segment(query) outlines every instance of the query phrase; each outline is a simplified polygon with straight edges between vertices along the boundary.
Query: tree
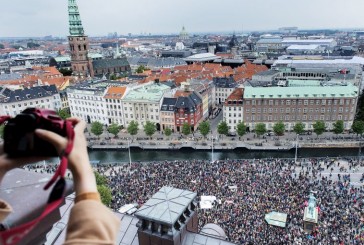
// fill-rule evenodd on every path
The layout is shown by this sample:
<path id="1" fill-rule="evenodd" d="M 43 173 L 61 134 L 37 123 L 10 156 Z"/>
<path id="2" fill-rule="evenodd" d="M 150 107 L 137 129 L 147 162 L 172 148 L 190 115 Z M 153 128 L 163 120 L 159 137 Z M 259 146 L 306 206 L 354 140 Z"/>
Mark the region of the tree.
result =
<path id="1" fill-rule="evenodd" d="M 172 130 L 171 129 L 167 127 L 166 129 L 165 127 L 164 133 L 167 137 L 171 135 L 172 134 Z"/>
<path id="2" fill-rule="evenodd" d="M 3 140 L 4 136 L 4 129 L 5 125 L 3 124 L 1 125 L 0 126 L 0 136 Z"/>
<path id="3" fill-rule="evenodd" d="M 339 120 L 334 123 L 333 124 L 333 131 L 335 134 L 339 134 L 343 133 L 344 129 L 344 124 L 343 120 Z"/>
<path id="4" fill-rule="evenodd" d="M 110 188 L 109 189 L 108 184 L 107 177 L 98 173 L 99 172 L 94 172 L 98 192 L 99 192 L 102 203 L 108 206 L 111 204 L 112 196 Z"/>
<path id="5" fill-rule="evenodd" d="M 27 44 L 27 48 L 31 48 L 30 49 L 39 47 L 41 45 L 36 43 L 35 43 L 31 41 L 32 42 L 28 42 Z"/>
<path id="6" fill-rule="evenodd" d="M 236 127 L 237 127 L 237 133 L 240 137 L 244 135 L 246 132 L 246 126 L 242 120 L 240 123 L 238 123 Z"/>
<path id="7" fill-rule="evenodd" d="M 109 78 L 111 80 L 116 80 L 119 78 L 115 75 L 117 74 L 111 74 Z"/>
<path id="8" fill-rule="evenodd" d="M 358 99 L 357 105 L 357 109 L 356 113 L 355 120 L 362 121 L 364 121 L 364 93 L 364 89 Z"/>
<path id="9" fill-rule="evenodd" d="M 205 138 L 206 136 L 210 131 L 210 123 L 207 121 L 203 121 L 205 122 L 200 123 L 199 128 L 199 130 L 202 136 L 203 135 Z"/>
<path id="10" fill-rule="evenodd" d="M 117 136 L 121 129 L 120 125 L 119 125 L 115 123 L 111 123 L 113 124 L 109 125 L 108 129 L 107 129 L 109 133 L 113 134 L 115 138 Z"/>
<path id="11" fill-rule="evenodd" d="M 136 135 L 138 132 L 138 126 L 139 126 L 138 122 L 137 122 L 133 120 L 129 123 L 129 124 L 127 128 L 127 132 L 132 136 Z"/>
<path id="12" fill-rule="evenodd" d="M 276 135 L 280 136 L 284 135 L 285 130 L 285 126 L 283 122 L 281 121 L 277 122 L 273 125 L 273 130 Z"/>
<path id="13" fill-rule="evenodd" d="M 190 134 L 191 133 L 191 129 L 189 124 L 185 122 L 182 127 L 182 133 L 186 136 Z"/>
<path id="14" fill-rule="evenodd" d="M 99 174 L 101 173 L 95 172 L 94 173 L 96 181 L 96 184 L 99 185 L 108 185 L 107 178 L 106 176 Z"/>
<path id="15" fill-rule="evenodd" d="M 154 122 L 147 121 L 144 126 L 144 131 L 147 136 L 151 137 L 156 131 L 156 126 Z"/>
<path id="16" fill-rule="evenodd" d="M 91 131 L 94 135 L 99 136 L 103 133 L 103 127 L 102 123 L 101 123 L 97 121 L 96 121 L 92 123 L 91 126 Z"/>
<path id="17" fill-rule="evenodd" d="M 296 134 L 300 134 L 304 133 L 305 125 L 301 122 L 297 122 L 294 126 L 293 130 Z"/>
<path id="18" fill-rule="evenodd" d="M 355 120 L 352 126 L 352 128 L 353 132 L 359 135 L 362 135 L 364 132 L 364 121 L 359 120 Z"/>
<path id="19" fill-rule="evenodd" d="M 66 119 L 71 117 L 70 112 L 69 114 L 69 110 L 64 108 L 65 109 L 61 109 L 57 111 L 57 115 L 61 117 L 61 118 L 65 120 Z"/>
<path id="20" fill-rule="evenodd" d="M 139 73 L 137 74 L 143 73 L 146 69 L 146 67 L 142 65 L 141 65 L 136 69 L 136 73 Z"/>
<path id="21" fill-rule="evenodd" d="M 226 121 L 222 121 L 218 124 L 217 131 L 220 135 L 227 135 L 229 133 L 229 129 L 227 124 Z"/>
<path id="22" fill-rule="evenodd" d="M 316 134 L 318 136 L 322 134 L 324 131 L 325 133 L 326 128 L 325 123 L 323 121 L 319 120 L 320 121 L 316 121 L 313 125 L 314 130 L 313 130 Z"/>
<path id="23" fill-rule="evenodd" d="M 263 135 L 267 132 L 266 125 L 263 123 L 257 123 L 255 126 L 255 132 L 258 136 Z"/>
<path id="24" fill-rule="evenodd" d="M 105 185 L 97 185 L 97 189 L 100 195 L 101 200 L 104 205 L 109 206 L 110 206 L 112 198 L 112 196 L 111 191 L 109 187 Z"/>
<path id="25" fill-rule="evenodd" d="M 0 43 L 0 49 L 4 49 L 5 48 L 4 44 Z"/>
<path id="26" fill-rule="evenodd" d="M 63 76 L 71 76 L 73 72 L 71 69 L 61 68 L 59 70 L 60 74 L 61 72 Z"/>

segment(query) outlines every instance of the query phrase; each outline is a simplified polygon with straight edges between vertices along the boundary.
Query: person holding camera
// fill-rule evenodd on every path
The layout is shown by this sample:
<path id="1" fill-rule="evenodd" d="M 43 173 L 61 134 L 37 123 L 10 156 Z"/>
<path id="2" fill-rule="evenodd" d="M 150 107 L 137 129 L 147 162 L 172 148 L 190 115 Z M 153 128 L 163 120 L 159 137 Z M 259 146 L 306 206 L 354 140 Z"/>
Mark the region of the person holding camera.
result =
<path id="1" fill-rule="evenodd" d="M 99 194 L 97 190 L 96 182 L 92 167 L 91 167 L 87 151 L 87 144 L 84 132 L 86 125 L 85 121 L 75 118 L 66 119 L 72 123 L 74 132 L 74 139 L 72 151 L 68 155 L 68 166 L 73 176 L 75 196 L 75 203 L 71 210 L 67 230 L 65 244 L 114 244 L 115 242 L 120 222 L 112 212 L 101 203 Z M 44 160 L 44 157 L 13 158 L 9 158 L 3 150 L 3 145 L 0 146 L 0 182 L 8 170 L 20 167 L 30 162 L 34 162 Z M 57 150 L 61 156 L 69 143 L 67 138 L 50 131 L 42 129 L 35 129 L 36 136 L 52 144 Z M 11 211 L 11 207 L 4 201 L 0 201 L 0 221 L 4 219 Z"/>

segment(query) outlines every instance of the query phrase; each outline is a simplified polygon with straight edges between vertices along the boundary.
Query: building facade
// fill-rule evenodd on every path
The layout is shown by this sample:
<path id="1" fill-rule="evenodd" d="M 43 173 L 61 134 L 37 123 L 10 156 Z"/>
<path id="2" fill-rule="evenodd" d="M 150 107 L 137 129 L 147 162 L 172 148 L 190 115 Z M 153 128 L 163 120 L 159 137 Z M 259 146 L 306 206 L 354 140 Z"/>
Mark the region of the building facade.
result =
<path id="1" fill-rule="evenodd" d="M 197 128 L 203 116 L 203 106 L 202 99 L 198 96 L 196 92 L 184 91 L 177 91 L 175 95 L 177 99 L 175 107 L 175 116 L 176 128 L 177 132 L 182 132 L 183 124 L 187 123 L 191 127 L 191 131 L 194 132 Z"/>
<path id="2" fill-rule="evenodd" d="M 121 125 L 126 126 L 122 104 L 122 99 L 125 95 L 128 89 L 127 87 L 123 86 L 119 87 L 110 87 L 108 88 L 104 97 L 106 105 L 108 125 L 114 123 Z"/>
<path id="3" fill-rule="evenodd" d="M 239 120 L 240 111 L 243 120 L 250 130 L 254 130 L 256 123 L 265 123 L 268 130 L 272 130 L 275 123 L 280 121 L 284 122 L 286 130 L 293 130 L 294 125 L 298 122 L 304 123 L 306 130 L 313 130 L 313 125 L 316 121 L 320 120 L 324 121 L 328 130 L 332 129 L 335 122 L 343 119 L 345 131 L 351 128 L 354 119 L 359 91 L 357 87 L 350 84 L 343 86 L 317 86 L 295 87 L 245 87 L 242 93 L 242 105 L 237 105 L 225 103 L 224 108 L 224 119 L 228 124 L 231 131 L 235 130 L 233 120 Z M 236 111 L 235 117 L 232 115 Z"/>
<path id="4" fill-rule="evenodd" d="M 213 82 L 215 86 L 215 103 L 219 105 L 219 104 L 223 104 L 228 97 L 235 89 L 238 85 L 234 80 L 233 77 L 225 77 L 223 78 L 213 78 Z"/>
<path id="5" fill-rule="evenodd" d="M 0 88 L 0 115 L 7 115 L 13 117 L 20 113 L 27 108 L 32 107 L 42 108 L 47 109 L 58 111 L 62 108 L 62 104 L 60 96 L 55 85 L 48 86 L 42 86 L 20 89 L 15 90 L 11 90 L 7 88 Z"/>
<path id="6" fill-rule="evenodd" d="M 105 125 L 109 123 L 107 112 L 106 101 L 104 97 L 107 91 L 105 87 L 93 87 L 86 85 L 79 85 L 75 86 L 67 87 L 67 91 L 71 116 L 79 117 L 88 123 L 91 123 L 97 121 Z"/>
<path id="7" fill-rule="evenodd" d="M 73 71 L 76 76 L 82 77 L 93 76 L 93 72 L 92 63 L 88 56 L 89 45 L 89 41 L 88 37 L 84 34 L 84 30 L 82 24 L 76 0 L 68 0 L 69 26 L 69 30 L 70 34 L 68 37 L 69 44 L 71 55 L 71 66 Z"/>
<path id="8" fill-rule="evenodd" d="M 171 87 L 160 83 L 151 82 L 139 87 L 133 89 L 128 92 L 125 96 L 122 101 L 122 109 L 124 113 L 125 123 L 126 126 L 133 120 L 138 122 L 141 129 L 142 129 L 147 120 L 156 124 L 157 130 L 160 130 L 160 110 L 163 99 L 164 93 L 171 90 Z"/>

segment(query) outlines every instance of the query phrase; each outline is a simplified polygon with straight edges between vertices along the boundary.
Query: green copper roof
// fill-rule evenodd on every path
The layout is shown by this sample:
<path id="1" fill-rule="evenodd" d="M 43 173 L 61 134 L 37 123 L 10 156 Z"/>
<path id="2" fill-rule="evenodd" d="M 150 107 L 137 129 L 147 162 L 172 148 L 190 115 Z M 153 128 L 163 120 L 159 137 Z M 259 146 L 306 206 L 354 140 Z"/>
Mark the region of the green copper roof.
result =
<path id="1" fill-rule="evenodd" d="M 71 36 L 84 36 L 84 31 L 81 20 L 76 0 L 68 0 L 68 4 L 69 22 L 69 31 Z"/>
<path id="2" fill-rule="evenodd" d="M 355 86 L 349 83 L 348 85 L 344 86 L 316 86 L 294 87 L 244 87 L 244 98 L 246 99 L 279 98 L 285 99 L 292 98 L 320 98 L 324 97 L 331 98 L 356 97 L 358 96 L 358 87 Z"/>

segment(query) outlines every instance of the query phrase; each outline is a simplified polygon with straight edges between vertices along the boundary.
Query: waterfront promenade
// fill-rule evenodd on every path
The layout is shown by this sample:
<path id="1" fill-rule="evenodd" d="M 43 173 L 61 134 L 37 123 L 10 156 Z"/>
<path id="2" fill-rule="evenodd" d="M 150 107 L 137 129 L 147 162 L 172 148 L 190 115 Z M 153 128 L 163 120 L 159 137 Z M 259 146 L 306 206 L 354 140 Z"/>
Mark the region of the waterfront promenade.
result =
<path id="1" fill-rule="evenodd" d="M 108 135 L 103 135 L 99 138 L 89 135 L 88 140 L 89 149 L 94 150 L 123 150 L 128 149 L 129 145 L 133 148 L 138 148 L 146 150 L 177 150 L 184 149 L 207 150 L 228 150 L 241 149 L 269 151 L 286 151 L 295 149 L 297 143 L 297 148 L 358 148 L 363 146 L 363 137 L 357 136 L 352 134 L 334 135 L 331 133 L 326 133 L 318 137 L 314 135 L 302 135 L 297 137 L 292 133 L 281 136 L 263 136 L 257 137 L 252 132 L 242 137 L 236 136 L 232 137 L 226 136 L 221 136 L 213 135 L 213 141 L 211 135 L 205 138 L 196 133 L 195 135 L 187 136 L 175 135 L 167 137 L 163 135 L 157 134 L 150 138 L 142 134 L 132 137 L 130 135 L 124 134 L 115 138 Z"/>

